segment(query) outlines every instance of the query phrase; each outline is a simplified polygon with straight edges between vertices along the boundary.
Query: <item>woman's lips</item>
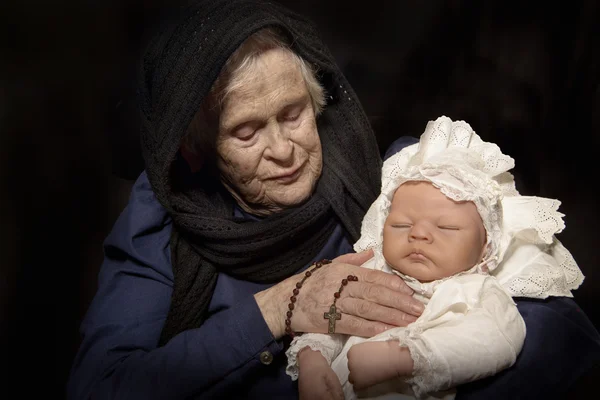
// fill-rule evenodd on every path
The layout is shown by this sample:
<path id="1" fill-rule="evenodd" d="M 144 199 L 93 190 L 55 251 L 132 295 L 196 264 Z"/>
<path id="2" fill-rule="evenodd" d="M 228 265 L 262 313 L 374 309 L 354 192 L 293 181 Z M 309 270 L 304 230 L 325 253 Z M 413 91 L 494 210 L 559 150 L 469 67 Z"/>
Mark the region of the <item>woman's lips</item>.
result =
<path id="1" fill-rule="evenodd" d="M 301 165 L 301 166 L 293 170 L 288 171 L 277 176 L 271 179 L 280 183 L 289 183 L 293 182 L 300 176 L 303 165 Z"/>

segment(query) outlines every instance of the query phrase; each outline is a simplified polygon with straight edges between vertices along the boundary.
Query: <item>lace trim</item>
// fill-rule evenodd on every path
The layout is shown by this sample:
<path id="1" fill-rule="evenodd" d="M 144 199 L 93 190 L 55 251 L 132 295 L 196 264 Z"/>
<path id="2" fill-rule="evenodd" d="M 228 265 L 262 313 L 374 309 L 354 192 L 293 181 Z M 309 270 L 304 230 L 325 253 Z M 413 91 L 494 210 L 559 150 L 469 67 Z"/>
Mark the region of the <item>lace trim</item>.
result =
<path id="1" fill-rule="evenodd" d="M 286 353 L 288 364 L 286 368 L 286 374 L 290 376 L 293 381 L 298 380 L 299 370 L 299 366 L 297 360 L 298 353 L 307 346 L 314 351 L 319 351 L 326 359 L 330 366 L 334 358 L 341 352 L 343 339 L 342 339 L 341 335 L 332 335 L 318 334 L 304 334 L 303 335 L 294 337 Z"/>
<path id="2" fill-rule="evenodd" d="M 422 296 L 429 300 L 439 285 L 449 280 L 460 276 L 473 274 L 477 273 L 481 273 L 481 267 L 488 263 L 485 261 L 474 266 L 467 270 L 458 273 L 454 275 L 437 280 L 428 282 L 421 282 L 414 278 L 391 269 L 386 262 L 386 267 L 390 269 L 391 272 L 401 277 L 410 288 L 414 290 L 415 294 Z M 379 258 L 385 262 L 382 254 Z"/>
<path id="3" fill-rule="evenodd" d="M 553 244 L 547 253 L 543 253 L 536 258 L 537 262 L 528 265 L 521 269 L 519 273 L 512 276 L 508 273 L 501 271 L 498 275 L 499 283 L 514 297 L 526 297 L 544 299 L 550 296 L 555 296 L 574 297 L 571 291 L 578 288 L 584 280 L 584 276 L 569 251 L 555 238 Z"/>
<path id="4" fill-rule="evenodd" d="M 417 324 L 413 323 L 397 335 L 390 335 L 397 337 L 400 346 L 408 348 L 413 360 L 413 375 L 403 379 L 406 383 L 410 385 L 417 399 L 421 399 L 426 398 L 429 393 L 435 392 L 446 389 L 450 374 L 448 364 L 441 358 L 435 356 L 435 354 L 427 349 L 422 340 L 422 328 Z"/>
<path id="5" fill-rule="evenodd" d="M 584 280 L 584 276 L 571 254 L 554 235 L 561 232 L 565 227 L 563 219 L 564 214 L 557 211 L 560 204 L 558 200 L 526 196 L 506 197 L 502 202 L 505 210 L 504 224 L 506 228 L 502 241 L 502 253 L 503 261 L 498 269 L 493 273 L 505 289 L 514 297 L 526 297 L 543 299 L 552 296 L 561 296 L 572 297 L 572 291 L 578 288 Z"/>

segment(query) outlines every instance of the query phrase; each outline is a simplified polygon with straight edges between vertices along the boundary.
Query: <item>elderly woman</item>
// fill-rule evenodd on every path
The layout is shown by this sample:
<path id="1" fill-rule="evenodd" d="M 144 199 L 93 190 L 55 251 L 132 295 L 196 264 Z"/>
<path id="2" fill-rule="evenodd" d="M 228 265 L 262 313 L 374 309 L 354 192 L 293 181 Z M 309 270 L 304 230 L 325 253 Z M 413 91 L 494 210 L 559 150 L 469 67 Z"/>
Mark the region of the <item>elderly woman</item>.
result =
<path id="1" fill-rule="evenodd" d="M 302 17 L 271 3 L 236 0 L 214 0 L 192 3 L 165 24 L 145 51 L 140 76 L 140 104 L 142 120 L 142 144 L 147 168 L 134 185 L 130 201 L 105 242 L 105 260 L 99 276 L 99 289 L 82 325 L 83 341 L 75 361 L 68 387 L 69 398 L 177 399 L 190 398 L 297 398 L 297 386 L 285 374 L 285 353 L 290 337 L 299 332 L 327 332 L 331 321 L 324 318 L 343 279 L 352 274 L 359 281 L 348 283 L 337 302 L 338 320 L 331 320 L 335 332 L 369 337 L 394 326 L 404 326 L 418 318 L 424 306 L 411 297 L 412 292 L 398 277 L 357 267 L 371 254 L 349 254 L 360 233 L 361 220 L 379 192 L 382 163 L 375 138 L 360 103 L 311 24 Z M 567 313 L 573 321 L 565 334 L 559 327 L 553 343 L 561 343 L 562 335 L 585 336 L 585 317 L 576 313 L 574 303 L 561 303 L 562 310 L 544 323 L 561 323 Z M 464 391 L 462 396 L 477 395 L 487 399 L 512 388 L 500 378 Z M 518 368 L 533 371 L 534 362 L 562 362 L 525 343 L 527 359 L 516 362 Z M 539 378 L 538 383 L 522 381 L 523 390 L 555 389 L 563 384 Z M 569 366 L 569 384 L 581 371 Z M 549 305 L 531 305 L 529 315 Z"/>

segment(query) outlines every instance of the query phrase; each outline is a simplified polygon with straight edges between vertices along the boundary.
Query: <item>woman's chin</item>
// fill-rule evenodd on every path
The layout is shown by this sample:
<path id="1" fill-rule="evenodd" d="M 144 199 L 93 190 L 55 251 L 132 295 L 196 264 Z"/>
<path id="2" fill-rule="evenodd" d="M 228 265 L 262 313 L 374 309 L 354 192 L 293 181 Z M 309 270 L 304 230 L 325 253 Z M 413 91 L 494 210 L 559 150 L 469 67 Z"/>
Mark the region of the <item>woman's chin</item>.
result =
<path id="1" fill-rule="evenodd" d="M 272 201 L 269 203 L 281 209 L 286 209 L 296 207 L 303 204 L 309 199 L 312 193 L 312 188 L 304 188 L 290 188 L 286 191 L 282 191 L 271 196 L 270 199 Z"/>

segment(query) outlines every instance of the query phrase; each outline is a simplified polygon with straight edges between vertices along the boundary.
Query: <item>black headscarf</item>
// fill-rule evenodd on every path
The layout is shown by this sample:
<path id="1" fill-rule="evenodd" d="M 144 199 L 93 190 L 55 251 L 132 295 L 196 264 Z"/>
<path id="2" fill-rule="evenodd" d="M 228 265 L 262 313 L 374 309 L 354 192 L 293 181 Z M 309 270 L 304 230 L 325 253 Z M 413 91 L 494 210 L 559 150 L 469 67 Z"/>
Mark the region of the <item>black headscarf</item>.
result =
<path id="1" fill-rule="evenodd" d="M 244 0 L 208 0 L 195 2 L 185 7 L 158 32 L 145 51 L 140 73 L 139 91 L 142 122 L 141 139 L 147 174 L 157 198 L 172 216 L 173 230 L 170 244 L 174 277 L 174 286 L 170 310 L 159 342 L 163 344 L 180 332 L 201 326 L 207 316 L 207 310 L 220 272 L 248 281 L 266 283 L 277 282 L 293 274 L 313 259 L 326 243 L 337 223 L 341 221 L 352 241 L 359 237 L 362 218 L 380 190 L 380 172 L 382 164 L 375 137 L 359 101 L 326 47 L 320 40 L 312 23 L 300 16 L 274 3 Z M 276 27 L 289 37 L 292 49 L 318 70 L 318 77 L 325 88 L 328 101 L 323 112 L 316 120 L 323 150 L 323 171 L 313 196 L 301 206 L 254 221 L 236 219 L 233 214 L 234 200 L 221 186 L 201 171 L 184 184 L 173 176 L 186 173 L 176 168 L 181 140 L 194 116 L 228 58 L 247 37 L 265 27 Z"/>

